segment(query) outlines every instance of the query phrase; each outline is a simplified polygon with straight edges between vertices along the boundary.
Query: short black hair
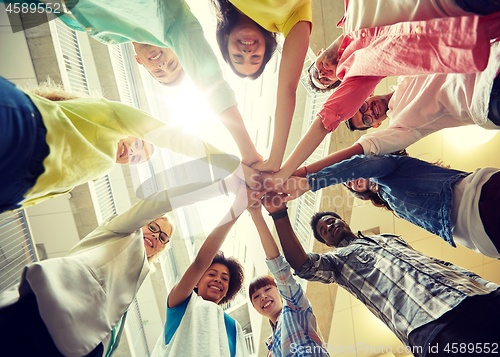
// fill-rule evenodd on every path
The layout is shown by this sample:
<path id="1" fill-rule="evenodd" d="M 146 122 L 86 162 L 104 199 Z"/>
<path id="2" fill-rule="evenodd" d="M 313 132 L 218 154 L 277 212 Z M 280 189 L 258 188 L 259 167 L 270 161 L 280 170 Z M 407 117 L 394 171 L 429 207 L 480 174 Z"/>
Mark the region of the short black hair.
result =
<path id="1" fill-rule="evenodd" d="M 219 301 L 218 305 L 223 304 L 232 300 L 242 287 L 244 279 L 244 270 L 242 266 L 238 260 L 232 257 L 225 257 L 223 252 L 219 251 L 215 256 L 212 261 L 211 266 L 216 263 L 224 265 L 228 268 L 229 272 L 229 283 L 228 290 L 225 297 L 220 301 Z M 198 294 L 198 288 L 195 287 L 193 290 Z"/>
<path id="2" fill-rule="evenodd" d="M 319 235 L 319 233 L 316 228 L 319 220 L 323 217 L 329 215 L 330 215 L 339 219 L 343 219 L 336 213 L 331 211 L 324 211 L 322 212 L 318 212 L 314 214 L 311 218 L 310 225 L 313 232 L 314 238 L 320 242 L 326 244 L 326 243 L 323 238 Z"/>
<path id="3" fill-rule="evenodd" d="M 346 121 L 345 120 L 345 124 L 350 131 L 365 131 L 371 128 L 372 127 L 367 127 L 359 128 L 355 126 L 354 125 L 352 121 L 352 117 Z"/>

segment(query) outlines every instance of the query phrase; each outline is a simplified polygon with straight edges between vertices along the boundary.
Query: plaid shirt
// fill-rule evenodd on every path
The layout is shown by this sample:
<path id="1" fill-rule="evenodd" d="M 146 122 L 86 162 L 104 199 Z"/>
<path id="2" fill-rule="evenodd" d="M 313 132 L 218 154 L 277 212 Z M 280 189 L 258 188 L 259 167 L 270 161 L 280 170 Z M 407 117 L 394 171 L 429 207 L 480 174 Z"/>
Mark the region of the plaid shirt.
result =
<path id="1" fill-rule="evenodd" d="M 382 321 L 389 327 L 404 344 L 408 345 L 408 335 L 415 329 L 437 319 L 445 313 L 451 310 L 467 297 L 488 294 L 496 290 L 499 286 L 482 278 L 471 272 L 447 262 L 437 260 L 413 249 L 401 238 L 391 235 L 362 236 L 359 232 L 359 237 L 355 239 L 350 238 L 341 242 L 343 246 L 325 254 L 309 253 L 309 258 L 296 274 L 307 280 L 338 284 L 348 291 L 364 304 Z"/>
<path id="2" fill-rule="evenodd" d="M 266 342 L 267 347 L 273 357 L 286 356 L 330 356 L 322 347 L 322 336 L 317 326 L 316 319 L 306 295 L 299 284 L 296 282 L 291 273 L 290 266 L 286 260 L 280 255 L 274 259 L 266 261 L 269 269 L 274 276 L 277 287 L 283 299 L 283 308 L 277 319 L 275 327 L 272 335 Z"/>

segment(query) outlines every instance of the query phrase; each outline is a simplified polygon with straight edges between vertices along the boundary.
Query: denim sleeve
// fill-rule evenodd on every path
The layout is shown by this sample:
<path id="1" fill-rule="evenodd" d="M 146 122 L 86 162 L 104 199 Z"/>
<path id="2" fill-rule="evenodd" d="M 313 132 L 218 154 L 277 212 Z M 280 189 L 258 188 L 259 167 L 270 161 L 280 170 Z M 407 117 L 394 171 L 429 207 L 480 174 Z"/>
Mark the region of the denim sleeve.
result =
<path id="1" fill-rule="evenodd" d="M 307 176 L 310 187 L 313 192 L 326 187 L 361 178 L 378 178 L 386 176 L 392 173 L 397 167 L 395 157 L 390 155 L 382 156 L 356 155 L 351 158 L 325 168 L 317 173 L 314 173 Z"/>

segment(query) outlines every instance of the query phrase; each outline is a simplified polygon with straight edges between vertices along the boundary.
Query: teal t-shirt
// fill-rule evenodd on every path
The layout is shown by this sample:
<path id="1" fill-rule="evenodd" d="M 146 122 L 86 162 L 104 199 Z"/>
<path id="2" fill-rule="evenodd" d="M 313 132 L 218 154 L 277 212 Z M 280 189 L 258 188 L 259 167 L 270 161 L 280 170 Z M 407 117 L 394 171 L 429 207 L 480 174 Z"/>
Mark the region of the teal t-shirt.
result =
<path id="1" fill-rule="evenodd" d="M 177 306 L 172 308 L 169 308 L 167 303 L 167 311 L 165 329 L 165 345 L 169 344 L 181 322 L 186 310 L 192 294 L 188 298 Z M 231 357 L 234 357 L 236 354 L 236 321 L 224 312 L 224 318 L 226 330 L 227 334 Z"/>
<path id="2" fill-rule="evenodd" d="M 198 88 L 207 98 L 207 102 L 216 115 L 237 104 L 234 93 L 227 82 L 223 78 L 217 59 L 205 38 L 202 27 L 184 0 L 159 0 L 155 1 L 145 0 L 68 0 L 67 4 L 74 18 L 65 15 L 60 18 L 66 25 L 75 30 L 84 31 L 89 35 L 99 41 L 106 44 L 117 44 L 129 42 L 144 43 L 161 47 L 169 47 L 176 53 L 182 66 Z"/>

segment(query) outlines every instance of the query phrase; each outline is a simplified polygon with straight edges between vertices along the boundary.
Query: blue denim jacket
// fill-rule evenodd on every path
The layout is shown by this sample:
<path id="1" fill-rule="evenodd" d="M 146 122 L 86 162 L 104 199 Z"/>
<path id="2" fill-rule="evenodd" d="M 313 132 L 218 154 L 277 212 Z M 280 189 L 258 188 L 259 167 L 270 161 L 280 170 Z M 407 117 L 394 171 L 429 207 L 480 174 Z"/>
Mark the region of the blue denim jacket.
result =
<path id="1" fill-rule="evenodd" d="M 452 185 L 462 178 L 471 174 L 466 172 L 444 168 L 412 157 L 388 155 L 380 156 L 357 155 L 349 159 L 333 165 L 324 169 L 319 172 L 307 175 L 312 192 L 328 186 L 354 180 L 360 178 L 369 178 L 379 185 L 379 196 L 385 200 L 398 216 L 428 231 L 441 237 L 452 246 L 456 246 L 451 235 L 450 216 L 452 201 Z"/>

